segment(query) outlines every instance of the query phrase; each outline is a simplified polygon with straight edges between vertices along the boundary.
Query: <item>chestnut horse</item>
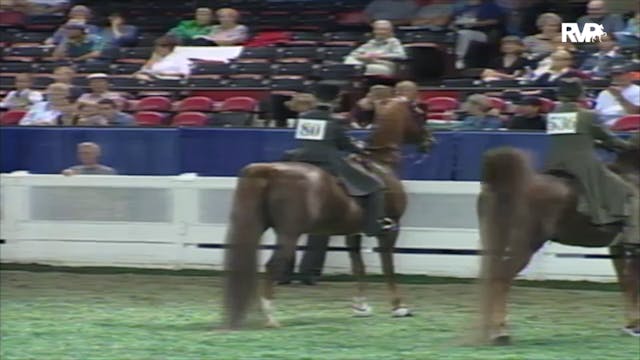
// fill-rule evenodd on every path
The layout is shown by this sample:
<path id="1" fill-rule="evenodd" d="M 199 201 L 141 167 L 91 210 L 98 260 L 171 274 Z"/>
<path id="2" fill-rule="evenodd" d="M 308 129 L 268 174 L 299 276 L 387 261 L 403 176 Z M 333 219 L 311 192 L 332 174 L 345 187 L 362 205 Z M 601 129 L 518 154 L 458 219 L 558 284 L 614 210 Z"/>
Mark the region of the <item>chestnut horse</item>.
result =
<path id="1" fill-rule="evenodd" d="M 269 327 L 279 326 L 273 312 L 274 286 L 275 277 L 294 257 L 299 237 L 303 234 L 332 235 L 347 235 L 353 272 L 358 278 L 360 303 L 355 307 L 365 313 L 370 310 L 363 299 L 364 286 L 362 282 L 364 266 L 360 252 L 360 235 L 363 224 L 363 212 L 357 200 L 347 194 L 336 178 L 318 167 L 309 164 L 296 162 L 274 162 L 248 165 L 241 170 L 234 196 L 227 237 L 227 249 L 225 255 L 227 275 L 225 289 L 225 327 L 240 328 L 255 297 L 257 282 L 257 253 L 262 234 L 269 228 L 273 229 L 277 239 L 277 247 L 267 265 L 262 287 L 261 303 Z M 376 104 L 375 126 L 370 138 L 368 150 L 376 173 L 386 183 L 386 215 L 398 222 L 406 209 L 407 199 L 401 180 L 394 174 L 400 158 L 400 145 L 407 143 L 418 144 L 427 144 L 430 139 L 427 130 L 415 120 L 406 101 L 399 99 L 392 99 Z M 403 303 L 396 284 L 392 254 L 399 233 L 395 230 L 378 237 L 382 266 L 392 298 L 395 316 L 407 316 L 410 312 Z"/>
<path id="2" fill-rule="evenodd" d="M 616 239 L 622 236 L 622 222 L 598 227 L 592 224 L 587 216 L 577 212 L 577 193 L 579 187 L 569 174 L 535 174 L 527 154 L 516 149 L 507 147 L 488 151 L 483 160 L 483 183 L 477 206 L 483 252 L 481 268 L 481 341 L 501 345 L 511 342 L 506 326 L 507 298 L 513 279 L 529 262 L 532 256 L 548 240 L 567 245 L 587 247 L 609 247 L 616 273 L 627 302 L 627 324 L 624 330 L 631 333 L 640 329 L 640 304 L 638 298 L 640 287 L 640 254 L 637 249 L 625 249 Z M 620 153 L 610 168 L 638 186 L 640 143 L 637 150 L 626 150 Z"/>

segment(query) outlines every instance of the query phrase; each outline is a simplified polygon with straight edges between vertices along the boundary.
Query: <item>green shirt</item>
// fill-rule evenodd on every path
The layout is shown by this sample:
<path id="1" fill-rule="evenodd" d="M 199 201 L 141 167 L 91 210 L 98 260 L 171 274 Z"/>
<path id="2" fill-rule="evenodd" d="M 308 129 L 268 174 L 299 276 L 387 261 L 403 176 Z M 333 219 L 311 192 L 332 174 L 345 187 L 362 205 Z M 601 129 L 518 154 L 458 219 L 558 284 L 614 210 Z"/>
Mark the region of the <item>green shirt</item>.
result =
<path id="1" fill-rule="evenodd" d="M 212 29 L 212 25 L 202 25 L 198 24 L 196 20 L 184 20 L 179 23 L 176 27 L 172 28 L 169 32 L 169 34 L 173 35 L 183 40 L 191 39 L 199 35 L 209 35 Z"/>

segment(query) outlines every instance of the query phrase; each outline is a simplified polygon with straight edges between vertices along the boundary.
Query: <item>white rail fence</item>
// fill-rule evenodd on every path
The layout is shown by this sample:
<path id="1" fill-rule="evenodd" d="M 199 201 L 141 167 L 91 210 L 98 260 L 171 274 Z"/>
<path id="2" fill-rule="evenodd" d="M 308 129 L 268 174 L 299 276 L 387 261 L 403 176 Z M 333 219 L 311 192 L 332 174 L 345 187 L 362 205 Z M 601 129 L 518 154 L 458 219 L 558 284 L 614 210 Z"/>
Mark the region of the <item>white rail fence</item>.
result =
<path id="1" fill-rule="evenodd" d="M 109 266 L 222 269 L 223 247 L 235 178 L 198 177 L 188 174 L 175 177 L 133 176 L 86 176 L 32 175 L 25 173 L 13 173 L 0 176 L 0 238 L 4 241 L 0 247 L 0 261 L 5 262 L 77 266 Z M 479 248 L 475 203 L 480 184 L 472 182 L 406 181 L 410 204 L 403 220 L 395 261 L 398 273 L 461 277 L 476 277 L 479 257 L 474 252 Z M 570 247 L 550 243 L 541 250 L 521 276 L 530 279 L 549 279 L 615 281 L 615 276 L 610 260 L 602 257 L 608 250 Z M 350 269 L 347 252 L 333 251 L 327 256 L 326 273 L 348 273 Z M 372 250 L 376 245 L 375 238 L 362 241 L 365 248 L 363 255 L 369 273 L 381 273 L 378 255 Z M 331 247 L 344 247 L 343 237 L 332 237 Z M 263 244 L 274 244 L 273 234 L 269 232 L 263 237 Z M 261 250 L 261 260 L 264 265 L 272 250 Z"/>

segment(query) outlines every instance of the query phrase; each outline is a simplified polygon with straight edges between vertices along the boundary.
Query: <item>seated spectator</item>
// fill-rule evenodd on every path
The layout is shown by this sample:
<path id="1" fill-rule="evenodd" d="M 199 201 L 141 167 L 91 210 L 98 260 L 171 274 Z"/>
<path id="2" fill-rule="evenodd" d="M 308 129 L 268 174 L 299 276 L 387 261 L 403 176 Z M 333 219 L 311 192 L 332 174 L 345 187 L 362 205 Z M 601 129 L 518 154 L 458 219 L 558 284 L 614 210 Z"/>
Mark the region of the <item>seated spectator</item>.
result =
<path id="1" fill-rule="evenodd" d="M 31 74 L 26 74 L 24 73 L 15 75 L 15 90 L 10 91 L 4 99 L 0 103 L 0 108 L 7 109 L 28 109 L 33 105 L 39 102 L 43 101 L 43 95 L 38 91 L 31 89 L 32 83 L 32 78 Z"/>
<path id="2" fill-rule="evenodd" d="M 540 112 L 542 104 L 540 99 L 538 97 L 530 96 L 526 96 L 516 102 L 516 115 L 512 118 L 508 124 L 508 128 L 512 130 L 546 130 L 546 119 Z"/>
<path id="3" fill-rule="evenodd" d="M 486 81 L 515 79 L 522 75 L 526 66 L 528 66 L 529 62 L 523 55 L 524 48 L 522 40 L 516 36 L 505 36 L 501 42 L 501 51 L 503 55 L 490 61 L 489 66 L 491 68 L 485 70 L 482 74 L 482 78 Z"/>
<path id="4" fill-rule="evenodd" d="M 91 10 L 87 7 L 83 5 L 77 5 L 72 7 L 69 13 L 68 21 L 59 28 L 53 35 L 45 41 L 45 44 L 50 45 L 58 45 L 64 42 L 68 38 L 69 32 L 68 25 L 84 25 L 84 31 L 88 34 L 96 35 L 100 33 L 100 29 L 96 26 L 88 23 L 91 17 Z"/>
<path id="5" fill-rule="evenodd" d="M 216 13 L 219 24 L 212 26 L 209 34 L 205 35 L 196 35 L 192 41 L 193 45 L 216 46 L 229 46 L 243 44 L 248 38 L 248 29 L 246 26 L 238 24 L 239 13 L 235 10 L 230 8 L 224 8 L 217 11 Z"/>
<path id="6" fill-rule="evenodd" d="M 375 102 L 393 97 L 393 89 L 387 86 L 381 85 L 374 85 L 369 90 L 366 96 L 358 101 L 350 112 L 349 116 L 352 128 L 356 128 L 367 129 L 372 127 L 375 115 L 374 110 L 374 106 Z"/>
<path id="7" fill-rule="evenodd" d="M 387 20 L 396 25 L 403 25 L 410 24 L 411 20 L 419 9 L 418 4 L 413 0 L 373 0 L 368 4 L 364 10 L 364 12 L 369 22 L 380 20 Z"/>
<path id="8" fill-rule="evenodd" d="M 46 91 L 47 101 L 40 102 L 32 106 L 25 116 L 20 120 L 19 125 L 56 125 L 61 124 L 68 125 L 72 125 L 75 109 L 73 104 L 69 98 L 69 88 L 66 84 L 55 83 L 48 86 Z"/>
<path id="9" fill-rule="evenodd" d="M 537 69 L 532 79 L 534 84 L 538 86 L 552 86 L 556 85 L 559 79 L 565 78 L 578 77 L 580 78 L 584 76 L 578 71 L 572 68 L 573 60 L 572 54 L 566 50 L 556 50 L 550 57 L 550 65 L 546 68 L 541 68 Z"/>
<path id="10" fill-rule="evenodd" d="M 617 66 L 611 69 L 612 83 L 607 89 L 600 92 L 596 99 L 596 103 L 595 110 L 598 114 L 602 122 L 608 125 L 612 125 L 620 117 L 631 114 L 640 114 L 640 86 L 633 84 L 631 73 L 625 66 Z"/>
<path id="11" fill-rule="evenodd" d="M 55 67 L 53 74 L 54 83 L 66 84 L 69 88 L 71 101 L 76 101 L 84 92 L 80 87 L 73 85 L 72 81 L 76 73 L 72 67 L 66 66 Z"/>
<path id="12" fill-rule="evenodd" d="M 164 36 L 156 40 L 154 51 L 150 58 L 138 72 L 134 76 L 139 79 L 146 80 L 151 80 L 155 78 L 160 79 L 180 79 L 189 76 L 191 71 L 191 62 L 183 56 L 178 54 L 174 51 L 177 43 L 172 37 Z"/>
<path id="13" fill-rule="evenodd" d="M 195 13 L 195 20 L 183 20 L 175 27 L 170 30 L 167 34 L 177 39 L 181 44 L 190 45 L 195 38 L 199 35 L 205 36 L 211 33 L 213 19 L 213 15 L 211 9 L 202 7 L 197 9 Z"/>
<path id="14" fill-rule="evenodd" d="M 546 56 L 556 50 L 557 44 L 554 40 L 556 37 L 561 36 L 561 30 L 562 18 L 554 13 L 544 13 L 539 15 L 536 24 L 541 33 L 525 37 L 523 41 L 526 51 L 532 59 L 540 59 Z"/>
<path id="15" fill-rule="evenodd" d="M 605 33 L 614 33 L 624 30 L 625 25 L 621 15 L 617 14 L 612 14 L 608 12 L 606 0 L 592 0 L 587 3 L 587 13 L 579 18 L 577 21 L 580 29 L 583 29 L 586 23 L 594 23 L 603 25 Z"/>
<path id="16" fill-rule="evenodd" d="M 614 33 L 618 40 L 619 45 L 623 47 L 629 47 L 631 48 L 640 46 L 640 11 L 636 11 L 634 17 L 630 18 L 627 22 L 626 27 L 620 32 Z"/>
<path id="17" fill-rule="evenodd" d="M 455 51 L 457 59 L 455 68 L 460 69 L 466 68 L 465 59 L 467 55 L 471 42 L 487 43 L 489 40 L 489 32 L 497 29 L 503 13 L 499 7 L 489 0 L 468 0 L 465 6 L 454 13 L 453 22 L 457 29 L 458 37 L 456 43 Z"/>
<path id="18" fill-rule="evenodd" d="M 97 103 L 101 100 L 106 99 L 112 100 L 122 106 L 126 100 L 120 93 L 109 91 L 109 83 L 107 74 L 99 73 L 92 74 L 87 77 L 89 83 L 90 93 L 85 93 L 77 99 L 77 102 L 86 103 Z"/>
<path id="19" fill-rule="evenodd" d="M 597 42 L 598 52 L 589 55 L 581 65 L 580 70 L 590 74 L 592 77 L 601 78 L 609 78 L 611 68 L 616 65 L 622 65 L 627 60 L 623 55 L 619 53 L 614 35 L 608 34 L 602 38 L 600 42 Z"/>
<path id="20" fill-rule="evenodd" d="M 119 110 L 118 104 L 114 101 L 110 99 L 101 99 L 98 103 L 100 113 L 102 117 L 106 119 L 108 125 L 115 126 L 132 126 L 136 125 L 135 119 L 129 114 L 123 112 Z"/>
<path id="21" fill-rule="evenodd" d="M 96 35 L 88 34 L 86 31 L 86 26 L 81 24 L 71 24 L 64 26 L 67 31 L 67 36 L 56 48 L 53 53 L 53 58 L 57 61 L 64 60 L 76 62 L 95 61 L 101 57 L 101 52 L 103 47 L 103 43 L 100 37 Z"/>
<path id="22" fill-rule="evenodd" d="M 492 107 L 491 101 L 487 96 L 480 94 L 473 94 L 467 98 L 466 102 L 462 106 L 462 110 L 466 112 L 466 115 L 462 117 L 460 124 L 454 128 L 458 130 L 495 130 L 503 127 L 503 123 Z"/>
<path id="23" fill-rule="evenodd" d="M 124 17 L 119 13 L 113 13 L 108 17 L 109 25 L 102 29 L 100 35 L 103 42 L 102 56 L 106 58 L 117 58 L 119 47 L 131 47 L 137 45 L 138 31 L 136 26 L 127 24 Z"/>
<path id="24" fill-rule="evenodd" d="M 99 163 L 99 159 L 101 152 L 100 146 L 92 142 L 84 142 L 77 145 L 77 155 L 81 165 L 76 165 L 62 171 L 62 174 L 66 176 L 77 175 L 117 175 L 117 172 L 112 168 Z"/>
<path id="25" fill-rule="evenodd" d="M 412 25 L 417 26 L 424 26 L 434 31 L 445 30 L 451 19 L 454 9 L 453 4 L 448 0 L 433 0 L 428 4 L 421 7 L 415 16 L 412 22 Z"/>
<path id="26" fill-rule="evenodd" d="M 108 121 L 100 112 L 98 104 L 94 102 L 87 102 L 83 103 L 77 103 L 77 113 L 74 120 L 74 125 L 79 126 L 104 126 L 108 125 Z"/>
<path id="27" fill-rule="evenodd" d="M 399 60 L 406 59 L 406 55 L 405 50 L 400 41 L 394 37 L 393 26 L 389 21 L 383 20 L 378 20 L 373 23 L 373 32 L 374 38 L 352 51 L 345 59 L 345 64 L 363 64 L 366 66 L 365 75 L 381 75 L 390 76 L 395 73 L 396 68 L 394 60 Z"/>

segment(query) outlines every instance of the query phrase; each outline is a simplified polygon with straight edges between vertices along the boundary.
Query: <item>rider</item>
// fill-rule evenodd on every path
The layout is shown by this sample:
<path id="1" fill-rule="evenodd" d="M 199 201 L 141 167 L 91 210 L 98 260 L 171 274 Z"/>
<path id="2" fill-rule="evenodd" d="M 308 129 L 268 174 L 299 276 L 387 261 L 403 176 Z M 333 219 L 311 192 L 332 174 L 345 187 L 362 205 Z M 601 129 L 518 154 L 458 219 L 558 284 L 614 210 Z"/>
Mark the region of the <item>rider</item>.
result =
<path id="1" fill-rule="evenodd" d="M 344 182 L 350 195 L 365 198 L 365 220 L 364 229 L 367 236 L 375 236 L 394 229 L 397 225 L 392 219 L 385 217 L 384 183 L 373 175 L 357 169 L 345 160 L 345 153 L 364 155 L 364 150 L 346 135 L 345 128 L 346 124 L 336 117 L 333 112 L 337 98 L 340 92 L 340 86 L 330 82 L 319 82 L 314 88 L 313 94 L 317 101 L 315 108 L 311 110 L 300 114 L 294 136 L 299 140 L 300 147 L 288 153 L 288 160 L 304 162 L 313 164 L 338 177 Z"/>
<path id="2" fill-rule="evenodd" d="M 608 169 L 594 154 L 594 141 L 599 140 L 606 146 L 615 148 L 632 149 L 632 145 L 616 137 L 600 125 L 595 112 L 580 108 L 577 102 L 583 97 L 583 89 L 581 81 L 576 78 L 562 79 L 558 86 L 557 95 L 560 103 L 556 109 L 548 115 L 546 131 L 550 138 L 550 149 L 544 166 L 551 172 L 560 170 L 575 176 L 583 188 L 583 194 L 578 203 L 578 211 L 590 216 L 593 224 L 600 225 L 623 221 L 625 225 L 623 242 L 627 245 L 636 247 L 640 245 L 639 220 L 639 199 L 638 190 L 619 176 Z"/>

